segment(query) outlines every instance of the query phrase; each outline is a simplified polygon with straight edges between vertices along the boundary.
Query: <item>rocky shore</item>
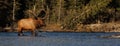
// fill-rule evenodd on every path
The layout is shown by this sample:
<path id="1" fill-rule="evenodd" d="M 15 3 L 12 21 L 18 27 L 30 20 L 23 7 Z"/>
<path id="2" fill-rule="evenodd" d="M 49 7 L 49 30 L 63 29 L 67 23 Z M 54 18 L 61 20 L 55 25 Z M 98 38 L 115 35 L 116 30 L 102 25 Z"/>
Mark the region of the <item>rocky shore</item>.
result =
<path id="1" fill-rule="evenodd" d="M 49 25 L 49 26 L 45 28 L 45 31 L 50 32 L 120 32 L 120 23 L 103 23 L 101 24 L 94 24 L 82 25 L 78 25 L 76 30 L 62 29 L 61 26 L 57 25 L 58 26 L 52 25 L 56 27 L 53 27 Z"/>
<path id="2" fill-rule="evenodd" d="M 104 23 L 102 24 L 94 24 L 86 25 L 82 25 L 77 28 L 78 29 L 77 32 L 85 32 L 83 31 L 88 32 L 120 32 L 120 24 L 118 23 Z"/>

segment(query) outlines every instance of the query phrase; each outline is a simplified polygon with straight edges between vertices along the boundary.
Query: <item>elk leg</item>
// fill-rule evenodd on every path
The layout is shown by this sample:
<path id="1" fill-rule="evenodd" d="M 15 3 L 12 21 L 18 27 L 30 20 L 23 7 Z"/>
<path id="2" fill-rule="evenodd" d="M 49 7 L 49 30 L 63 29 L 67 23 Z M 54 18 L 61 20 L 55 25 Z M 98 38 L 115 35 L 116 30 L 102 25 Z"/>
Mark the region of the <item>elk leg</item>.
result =
<path id="1" fill-rule="evenodd" d="M 21 33 L 23 33 L 21 28 L 20 30 L 19 28 L 18 32 L 18 36 L 22 36 L 23 34 Z"/>
<path id="2" fill-rule="evenodd" d="M 38 33 L 35 29 L 35 36 L 39 35 L 38 34 Z"/>
<path id="3" fill-rule="evenodd" d="M 32 36 L 37 36 L 37 34 L 35 30 L 32 30 Z"/>
<path id="4" fill-rule="evenodd" d="M 18 36 L 22 36 L 23 35 L 21 30 L 20 32 L 19 30 L 18 35 Z"/>

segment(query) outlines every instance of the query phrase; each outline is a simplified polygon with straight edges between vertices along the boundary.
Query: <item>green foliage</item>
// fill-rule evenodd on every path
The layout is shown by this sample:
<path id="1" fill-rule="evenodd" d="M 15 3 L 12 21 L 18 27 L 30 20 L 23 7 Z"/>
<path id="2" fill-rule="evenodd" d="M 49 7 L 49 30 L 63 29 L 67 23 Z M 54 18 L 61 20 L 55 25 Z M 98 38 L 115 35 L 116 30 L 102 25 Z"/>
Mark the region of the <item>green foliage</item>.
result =
<path id="1" fill-rule="evenodd" d="M 79 15 L 76 16 L 74 16 L 73 17 L 69 19 L 70 21 L 68 21 L 69 24 L 65 25 L 65 27 L 67 27 L 68 29 L 72 29 L 71 27 L 75 28 L 76 25 L 77 25 L 77 23 L 80 23 L 86 20 L 86 19 L 90 17 L 93 16 L 98 13 L 97 12 L 99 12 L 99 10 L 107 6 L 111 2 L 111 0 L 91 0 L 89 3 L 90 3 L 83 7 L 82 9 L 80 9 L 81 10 L 80 12 Z M 69 26 L 68 25 L 69 25 Z M 69 28 L 70 27 L 70 28 Z"/>

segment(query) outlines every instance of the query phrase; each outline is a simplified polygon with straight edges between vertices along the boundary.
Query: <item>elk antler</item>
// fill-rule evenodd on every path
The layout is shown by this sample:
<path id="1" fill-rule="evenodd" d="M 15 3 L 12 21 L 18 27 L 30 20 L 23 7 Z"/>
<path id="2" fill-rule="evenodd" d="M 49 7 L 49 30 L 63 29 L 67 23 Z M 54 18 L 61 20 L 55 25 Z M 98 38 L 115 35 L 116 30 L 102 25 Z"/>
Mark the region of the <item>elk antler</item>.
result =
<path id="1" fill-rule="evenodd" d="M 41 19 L 45 19 L 47 17 L 46 13 L 47 14 L 45 10 L 41 10 L 40 14 L 38 16 L 42 17 L 41 18 Z"/>

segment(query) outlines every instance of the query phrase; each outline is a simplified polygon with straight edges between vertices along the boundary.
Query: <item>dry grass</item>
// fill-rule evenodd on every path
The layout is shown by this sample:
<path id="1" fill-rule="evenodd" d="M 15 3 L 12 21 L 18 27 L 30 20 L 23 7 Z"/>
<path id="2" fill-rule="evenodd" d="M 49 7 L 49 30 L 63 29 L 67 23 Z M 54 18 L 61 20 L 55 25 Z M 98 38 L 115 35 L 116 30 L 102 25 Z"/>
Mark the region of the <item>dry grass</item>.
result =
<path id="1" fill-rule="evenodd" d="M 50 24 L 46 25 L 47 26 L 43 29 L 46 31 L 52 32 L 57 31 L 62 31 L 61 25 L 59 24 Z"/>

